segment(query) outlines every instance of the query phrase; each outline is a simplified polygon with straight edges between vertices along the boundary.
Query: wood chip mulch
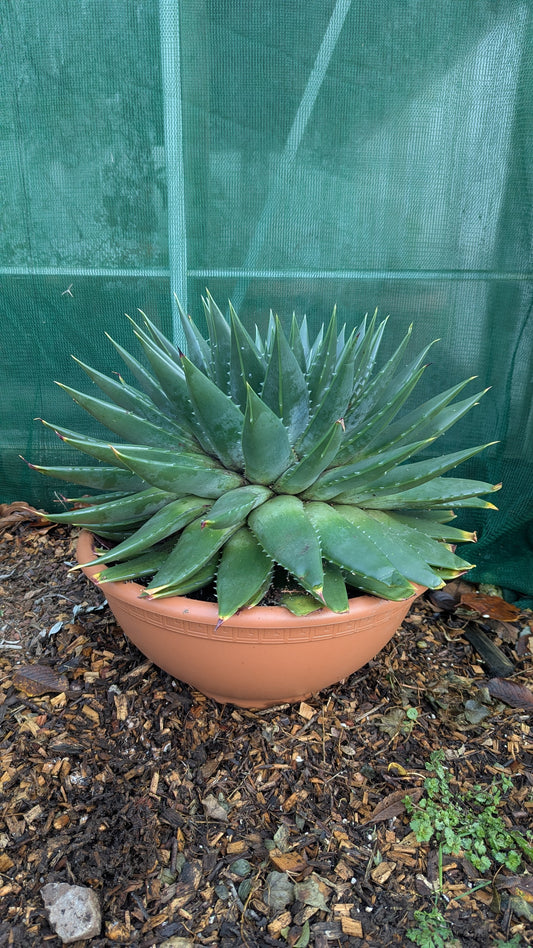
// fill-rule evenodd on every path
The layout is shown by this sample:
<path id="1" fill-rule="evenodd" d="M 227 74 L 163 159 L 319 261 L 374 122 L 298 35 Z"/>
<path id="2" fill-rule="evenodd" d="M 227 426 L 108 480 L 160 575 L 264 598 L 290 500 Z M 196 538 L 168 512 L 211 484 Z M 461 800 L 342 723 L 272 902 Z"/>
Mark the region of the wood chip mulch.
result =
<path id="1" fill-rule="evenodd" d="M 461 603 L 461 595 L 476 597 L 475 587 L 460 584 L 418 602 L 394 639 L 375 660 L 343 682 L 297 705 L 256 712 L 217 704 L 152 666 L 125 638 L 95 588 L 80 574 L 67 572 L 74 563 L 75 532 L 22 515 L 5 522 L 0 541 L 0 809 L 0 946 L 61 945 L 47 920 L 40 890 L 49 881 L 89 886 L 99 894 L 103 913 L 102 934 L 90 941 L 91 948 L 114 945 L 247 948 L 408 945 L 415 909 L 432 909 L 437 867 L 435 848 L 416 840 L 402 801 L 407 794 L 420 798 L 431 751 L 442 748 L 459 793 L 472 784 L 490 785 L 495 775 L 506 774 L 514 781 L 499 810 L 509 827 L 526 833 L 531 826 L 533 774 L 531 613 L 507 612 L 497 597 Z M 521 900 L 500 882 L 508 870 L 480 875 L 462 858 L 445 857 L 445 915 L 458 945 L 475 948 L 507 943 L 533 945 L 532 900 L 523 889 Z"/>

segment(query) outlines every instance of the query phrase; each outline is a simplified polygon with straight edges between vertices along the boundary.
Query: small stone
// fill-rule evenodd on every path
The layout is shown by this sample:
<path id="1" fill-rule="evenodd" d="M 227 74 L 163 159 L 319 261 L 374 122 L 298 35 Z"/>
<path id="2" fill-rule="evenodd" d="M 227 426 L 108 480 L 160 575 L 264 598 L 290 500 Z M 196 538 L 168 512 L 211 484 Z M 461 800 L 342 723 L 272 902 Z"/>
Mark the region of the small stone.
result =
<path id="1" fill-rule="evenodd" d="M 49 883 L 39 890 L 44 902 L 50 925 L 64 944 L 70 944 L 100 935 L 102 919 L 99 900 L 95 892 L 90 888 L 62 883 Z"/>

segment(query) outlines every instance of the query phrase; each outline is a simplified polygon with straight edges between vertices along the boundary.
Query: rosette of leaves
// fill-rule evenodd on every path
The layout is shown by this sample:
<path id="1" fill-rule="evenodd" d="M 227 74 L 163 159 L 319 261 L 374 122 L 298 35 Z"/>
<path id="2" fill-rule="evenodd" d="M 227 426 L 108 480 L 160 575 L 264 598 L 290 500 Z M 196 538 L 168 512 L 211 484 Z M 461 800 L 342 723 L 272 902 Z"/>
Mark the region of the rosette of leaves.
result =
<path id="1" fill-rule="evenodd" d="M 41 472 L 101 492 L 68 499 L 76 508 L 48 515 L 52 521 L 77 525 L 108 541 L 93 563 L 110 566 L 100 573 L 100 582 L 146 577 L 144 595 L 154 598 L 191 593 L 214 582 L 221 620 L 261 601 L 272 585 L 284 587 L 277 599 L 298 613 L 326 606 L 338 613 L 348 610 L 348 597 L 358 591 L 397 601 L 413 595 L 414 583 L 435 589 L 472 567 L 453 552 L 455 544 L 475 540 L 475 535 L 450 525 L 452 507 L 494 507 L 480 496 L 498 488 L 485 482 L 443 475 L 484 449 L 484 445 L 428 459 L 412 460 L 476 404 L 484 391 L 458 399 L 469 378 L 402 414 L 401 410 L 423 373 L 428 346 L 412 358 L 406 356 L 411 329 L 387 361 L 376 369 L 376 360 L 386 321 L 378 323 L 376 314 L 351 332 L 337 326 L 337 314 L 311 339 L 305 317 L 285 327 L 272 313 L 265 334 L 250 335 L 231 306 L 227 319 L 209 294 L 203 301 L 208 338 L 180 308 L 188 355 L 177 349 L 143 313 L 143 325 L 132 324 L 149 368 L 113 342 L 139 387 L 79 363 L 105 397 L 61 387 L 115 436 L 96 438 L 52 425 L 64 443 L 93 459 L 89 466 L 34 467 Z"/>

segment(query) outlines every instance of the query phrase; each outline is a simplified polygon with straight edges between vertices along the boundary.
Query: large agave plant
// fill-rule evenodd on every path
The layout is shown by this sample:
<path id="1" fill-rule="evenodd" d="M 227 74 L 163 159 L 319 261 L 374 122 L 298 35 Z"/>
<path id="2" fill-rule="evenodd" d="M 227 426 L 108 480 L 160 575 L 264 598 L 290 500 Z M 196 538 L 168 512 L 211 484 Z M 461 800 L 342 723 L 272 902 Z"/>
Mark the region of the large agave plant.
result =
<path id="1" fill-rule="evenodd" d="M 215 580 L 220 620 L 259 602 L 272 584 L 279 586 L 278 599 L 294 611 L 310 611 L 325 605 L 336 612 L 345 612 L 354 589 L 397 601 L 411 596 L 414 582 L 434 589 L 471 567 L 451 550 L 454 544 L 476 540 L 475 535 L 450 526 L 451 507 L 494 507 L 479 496 L 497 489 L 486 482 L 442 476 L 483 449 L 484 445 L 426 460 L 411 460 L 477 403 L 483 391 L 457 401 L 467 379 L 397 418 L 423 372 L 427 347 L 406 365 L 405 355 L 411 329 L 379 371 L 374 368 L 386 321 L 377 324 L 376 315 L 346 337 L 334 311 L 328 326 L 310 341 L 305 317 L 285 330 L 277 316 L 271 316 L 265 336 L 251 337 L 231 307 L 228 321 L 208 293 L 203 303 L 209 338 L 180 310 L 189 356 L 178 350 L 143 313 L 144 327 L 133 328 L 150 366 L 149 372 L 117 343 L 113 343 L 143 391 L 79 363 L 108 400 L 61 386 L 76 402 L 119 438 L 112 443 L 53 426 L 64 442 L 97 460 L 97 465 L 69 467 L 32 466 L 43 473 L 103 492 L 95 496 L 68 498 L 76 509 L 49 515 L 54 521 L 79 525 L 112 542 L 93 562 L 113 565 L 101 573 L 101 582 L 147 577 L 145 595 L 153 598 L 194 592 Z"/>

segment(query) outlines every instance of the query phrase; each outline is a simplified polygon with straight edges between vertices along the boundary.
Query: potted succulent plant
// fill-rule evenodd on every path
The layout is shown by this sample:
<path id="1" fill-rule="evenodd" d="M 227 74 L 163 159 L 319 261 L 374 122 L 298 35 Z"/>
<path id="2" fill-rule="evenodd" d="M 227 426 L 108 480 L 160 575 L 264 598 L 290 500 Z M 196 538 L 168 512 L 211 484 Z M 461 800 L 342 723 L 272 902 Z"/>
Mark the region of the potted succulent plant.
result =
<path id="1" fill-rule="evenodd" d="M 150 367 L 149 371 L 117 343 L 113 343 L 141 389 L 79 363 L 107 399 L 61 387 L 115 436 L 112 443 L 51 425 L 65 443 L 97 461 L 89 466 L 33 467 L 38 471 L 100 492 L 68 499 L 75 509 L 50 514 L 50 520 L 82 526 L 77 558 L 87 575 L 100 584 L 121 627 L 142 652 L 167 671 L 219 700 L 258 708 L 297 699 L 345 677 L 375 656 L 396 630 L 423 587 L 437 588 L 471 567 L 454 552 L 454 544 L 475 540 L 475 535 L 450 525 L 452 507 L 494 507 L 479 496 L 498 488 L 485 482 L 442 476 L 487 446 L 481 446 L 429 459 L 411 460 L 477 403 L 483 391 L 457 401 L 467 379 L 401 415 L 401 409 L 423 373 L 427 347 L 406 362 L 411 329 L 379 371 L 374 368 L 386 320 L 378 324 L 376 314 L 350 333 L 338 326 L 335 309 L 327 327 L 310 340 L 305 317 L 287 327 L 272 313 L 265 333 L 251 336 L 231 307 L 226 319 L 209 294 L 203 299 L 208 338 L 180 308 L 188 355 L 177 349 L 146 316 L 133 329 Z"/>

